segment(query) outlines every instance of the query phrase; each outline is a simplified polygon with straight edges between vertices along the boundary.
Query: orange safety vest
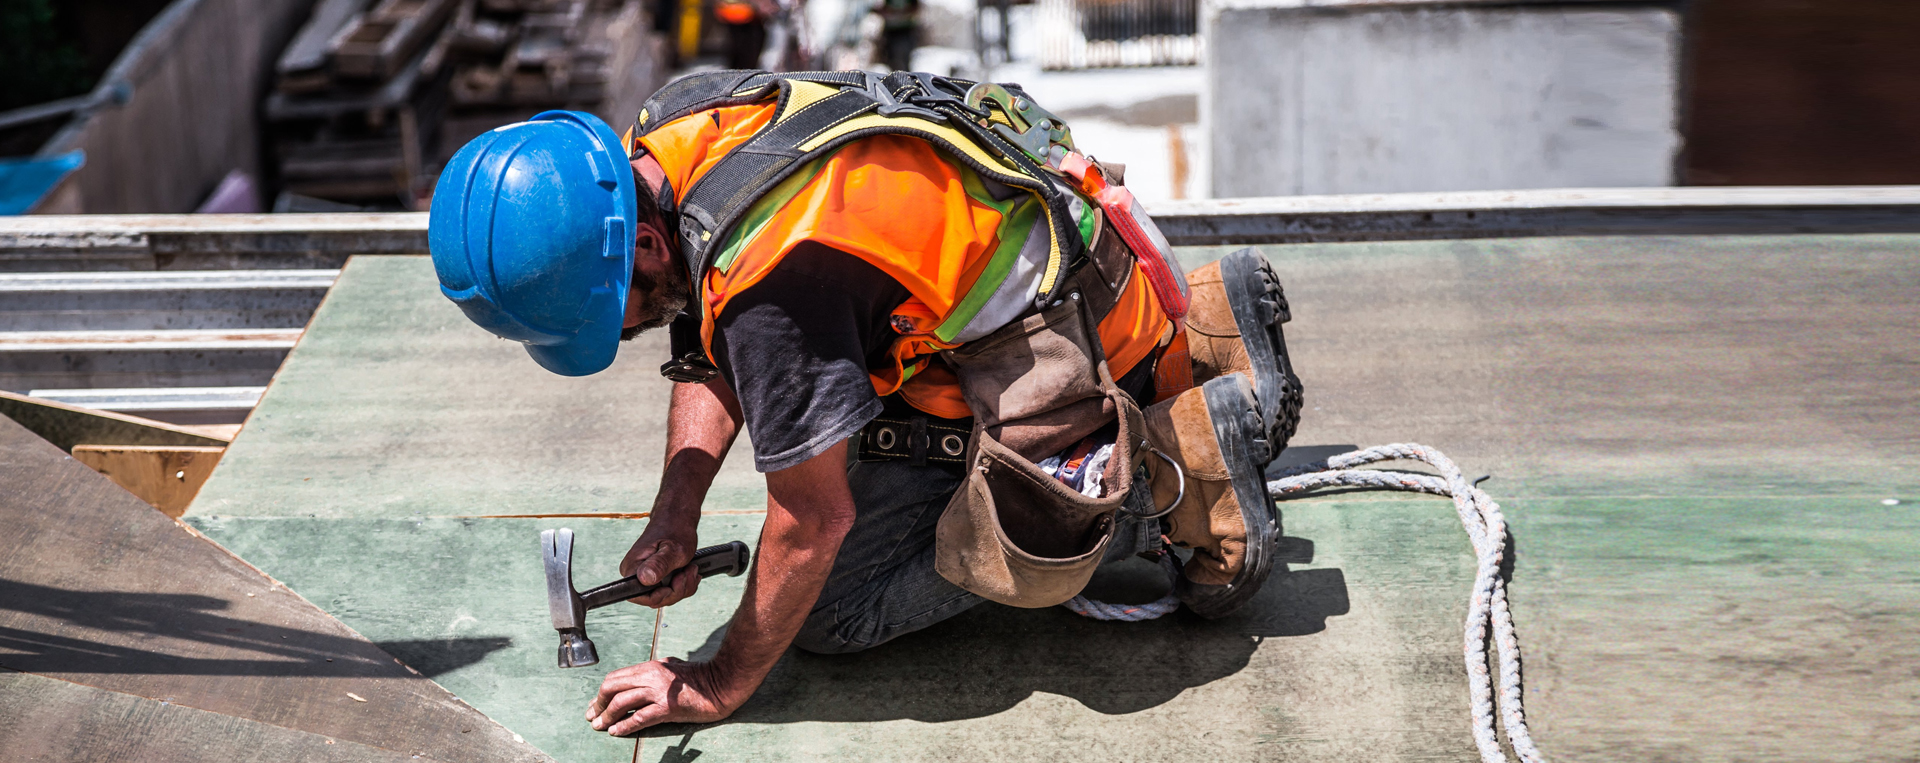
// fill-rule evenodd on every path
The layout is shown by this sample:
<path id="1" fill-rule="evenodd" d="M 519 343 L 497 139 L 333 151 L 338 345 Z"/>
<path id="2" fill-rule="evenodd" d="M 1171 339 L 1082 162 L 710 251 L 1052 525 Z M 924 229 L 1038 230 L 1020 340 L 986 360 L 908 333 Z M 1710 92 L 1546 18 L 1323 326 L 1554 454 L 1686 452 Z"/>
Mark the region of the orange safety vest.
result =
<path id="1" fill-rule="evenodd" d="M 891 365 L 868 371 L 877 395 L 897 393 L 917 409 L 946 419 L 971 416 L 953 374 L 936 355 L 998 326 L 969 324 L 956 335 L 955 326 L 982 315 L 1004 315 L 1006 310 L 982 309 L 979 286 L 996 252 L 1022 243 L 1002 238 L 1049 235 L 1044 225 L 1021 228 L 1008 212 L 979 197 L 980 179 L 968 168 L 921 139 L 904 135 L 878 135 L 851 142 L 761 197 L 764 208 L 748 212 L 754 223 L 737 227 L 727 248 L 700 277 L 703 346 L 710 357 L 715 320 L 733 296 L 761 281 L 799 242 L 813 241 L 859 257 L 900 282 L 912 296 L 893 311 L 893 327 L 902 334 L 890 349 Z M 661 126 L 638 138 L 661 165 L 679 203 L 705 172 L 767 125 L 777 107 L 770 102 L 702 110 Z M 1113 377 L 1125 375 L 1171 335 L 1172 326 L 1135 263 L 1135 275 L 1098 328 Z"/>

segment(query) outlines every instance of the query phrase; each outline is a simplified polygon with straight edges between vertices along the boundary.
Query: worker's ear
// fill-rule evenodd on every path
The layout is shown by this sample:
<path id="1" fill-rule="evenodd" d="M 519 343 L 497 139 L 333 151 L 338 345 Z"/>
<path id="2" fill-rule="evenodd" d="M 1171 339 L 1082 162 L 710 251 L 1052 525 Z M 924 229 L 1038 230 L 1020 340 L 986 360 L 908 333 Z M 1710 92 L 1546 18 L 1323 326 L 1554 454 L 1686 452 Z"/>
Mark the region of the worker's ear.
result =
<path id="1" fill-rule="evenodd" d="M 636 258 L 644 258 L 653 257 L 663 259 L 670 258 L 673 253 L 668 244 L 668 237 L 655 220 L 643 220 L 636 225 L 634 242 Z"/>

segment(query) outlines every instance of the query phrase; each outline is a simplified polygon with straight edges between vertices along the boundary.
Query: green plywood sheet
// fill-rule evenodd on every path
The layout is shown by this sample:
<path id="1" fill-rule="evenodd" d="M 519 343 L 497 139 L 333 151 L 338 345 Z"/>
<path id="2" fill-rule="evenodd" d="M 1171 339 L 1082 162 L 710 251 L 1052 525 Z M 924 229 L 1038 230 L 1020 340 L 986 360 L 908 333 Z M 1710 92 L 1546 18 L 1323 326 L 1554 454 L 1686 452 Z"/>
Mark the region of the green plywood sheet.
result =
<path id="1" fill-rule="evenodd" d="M 1459 634 L 1473 562 L 1450 503 L 1432 498 L 1353 497 L 1283 503 L 1290 548 L 1309 548 L 1313 560 L 1277 574 L 1247 612 L 1212 623 L 1182 613 L 1146 624 L 1095 623 L 1059 610 L 1020 610 L 989 604 L 870 652 L 839 657 L 790 653 L 756 697 L 726 723 L 651 730 L 641 759 L 671 761 L 697 750 L 709 760 L 886 760 L 903 748 L 919 760 L 1159 760 L 1166 752 L 1159 740 L 1197 758 L 1272 760 L 1472 760 Z M 1920 642 L 1907 636 L 1920 628 L 1920 516 L 1910 509 L 1844 499 L 1585 499 L 1509 501 L 1520 561 L 1512 599 L 1527 652 L 1529 710 L 1541 746 L 1557 760 L 1753 759 L 1898 760 L 1920 747 Z M 667 610 L 659 652 L 681 656 L 711 654 L 734 601 L 704 594 Z M 1135 568 L 1129 572 L 1151 597 L 1155 574 Z M 717 517 L 703 526 L 703 540 L 728 534 Z"/>
<path id="2" fill-rule="evenodd" d="M 581 590 L 618 578 L 617 564 L 644 524 L 632 521 L 593 519 L 334 519 L 239 517 L 197 517 L 188 519 L 201 532 L 274 575 L 279 580 L 541 750 L 564 762 L 623 763 L 631 759 L 633 743 L 592 731 L 583 720 L 586 704 L 605 672 L 597 667 L 565 670 L 556 667 L 557 638 L 549 620 L 538 538 L 541 530 L 567 526 L 577 530 L 575 582 Z M 622 604 L 592 612 L 588 630 L 605 665 L 618 666 L 645 660 L 650 651 L 653 611 Z"/>
<path id="3" fill-rule="evenodd" d="M 1529 707 L 1537 739 L 1554 760 L 1910 760 L 1920 750 L 1920 236 L 1521 239 L 1268 247 L 1295 316 L 1287 330 L 1308 400 L 1293 458 L 1329 454 L 1345 445 L 1418 440 L 1449 453 L 1504 504 L 1519 548 L 1512 597 L 1526 647 Z M 1249 611 L 1211 623 L 1178 613 L 1165 621 L 1102 625 L 1063 612 L 987 606 L 863 655 L 789 655 L 747 707 L 720 725 L 658 729 L 641 742 L 639 760 L 1470 760 L 1459 630 L 1472 563 L 1452 509 L 1444 500 L 1354 494 L 1284 504 L 1289 547 L 1312 554 L 1276 576 Z M 352 264 L 189 518 L 355 627 L 385 642 L 440 638 L 457 614 L 394 580 L 431 577 L 432 566 L 470 563 L 532 566 L 534 533 L 552 520 L 407 520 L 404 517 L 645 509 L 657 478 L 665 387 L 652 375 L 661 350 L 625 351 L 615 371 L 582 382 L 539 372 L 516 347 L 475 335 L 433 289 L 422 262 Z M 707 655 L 743 581 L 716 580 L 664 614 L 661 655 Z M 487 684 L 537 676 L 552 659 L 548 642 L 511 665 L 512 646 L 435 676 L 465 698 Z M 307 558 L 332 557 L 319 538 L 357 536 L 385 526 L 380 575 L 355 576 Z M 569 519 L 609 575 L 640 523 Z M 743 441 L 710 508 L 748 509 L 763 499 Z M 573 734 L 579 706 L 602 673 L 554 690 L 557 724 L 542 733 Z M 759 517 L 711 514 L 703 542 L 754 537 Z M 524 639 L 546 639 L 544 609 L 499 604 Z M 1116 573 L 1108 585 L 1152 596 L 1151 570 Z M 1186 250 L 1191 266 L 1222 250 Z"/>
<path id="4" fill-rule="evenodd" d="M 1338 569 L 1312 569 L 1276 577 L 1246 615 L 1212 623 L 1181 613 L 1159 621 L 1125 624 L 1090 621 L 1058 608 L 1026 610 L 986 603 L 946 622 L 865 653 L 827 656 L 790 652 L 751 701 L 725 723 L 696 727 L 663 727 L 646 733 L 641 760 L 675 762 L 695 753 L 707 760 L 1157 760 L 1177 748 L 1179 758 L 1235 760 L 1258 756 L 1291 726 L 1314 726 L 1297 719 L 1340 715 L 1353 701 L 1326 702 L 1351 688 L 1337 676 L 1357 674 L 1350 664 L 1336 674 L 1302 670 L 1314 659 L 1381 662 L 1369 680 L 1408 672 L 1398 666 L 1421 661 L 1418 644 L 1368 642 L 1384 655 L 1338 656 L 1338 651 L 1363 652 L 1350 644 L 1317 636 L 1352 627 L 1346 586 Z M 699 657 L 713 653 L 732 608 L 732 596 L 710 596 L 704 593 L 665 611 L 660 653 Z M 1440 743 L 1430 752 L 1470 751 L 1470 740 L 1455 731 L 1466 705 L 1444 676 L 1411 687 L 1428 702 L 1407 703 L 1376 721 L 1384 726 L 1407 720 L 1434 730 L 1416 738 Z M 1146 565 L 1103 573 L 1101 594 L 1120 601 L 1157 597 L 1167 585 L 1155 568 Z M 1409 738 L 1405 728 L 1376 739 L 1326 739 L 1332 725 L 1306 729 L 1322 750 L 1359 760 Z M 715 517 L 703 522 L 703 541 L 752 532 L 752 518 Z M 1415 587 L 1433 605 L 1450 595 L 1443 585 Z M 1451 629 L 1445 619 L 1413 606 L 1439 633 Z M 1425 567 L 1451 568 L 1453 559 L 1442 554 Z M 1446 666 L 1414 665 L 1420 672 L 1446 673 Z M 1413 715 L 1428 708 L 1437 711 L 1424 720 Z"/>
<path id="5" fill-rule="evenodd" d="M 1307 394 L 1298 441 L 1310 444 L 1415 441 L 1440 447 L 1468 469 L 1501 476 L 1503 495 L 1724 495 L 1920 493 L 1920 299 L 1920 236 L 1622 237 L 1264 246 L 1289 295 L 1294 320 L 1286 329 Z M 1225 249 L 1187 250 L 1189 267 Z"/>
<path id="6" fill-rule="evenodd" d="M 664 331 L 651 333 L 624 346 L 612 369 L 586 378 L 559 377 L 538 367 L 517 343 L 498 339 L 474 325 L 440 292 L 428 257 L 357 257 L 348 263 L 227 456 L 189 509 L 189 515 L 367 517 L 648 511 L 657 485 L 670 386 L 657 371 L 668 355 Z M 721 475 L 709 505 L 723 508 L 757 507 L 762 484 L 749 459 L 737 459 Z"/>

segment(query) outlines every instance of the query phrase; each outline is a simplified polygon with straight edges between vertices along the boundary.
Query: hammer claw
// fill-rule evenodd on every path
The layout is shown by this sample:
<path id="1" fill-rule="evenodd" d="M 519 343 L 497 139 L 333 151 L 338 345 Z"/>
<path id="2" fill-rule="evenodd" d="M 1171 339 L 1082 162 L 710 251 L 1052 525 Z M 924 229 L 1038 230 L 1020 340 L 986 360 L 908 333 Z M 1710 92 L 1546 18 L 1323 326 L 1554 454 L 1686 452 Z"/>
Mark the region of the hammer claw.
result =
<path id="1" fill-rule="evenodd" d="M 541 532 L 544 565 L 548 589 L 550 613 L 555 630 L 579 629 L 583 627 L 585 608 L 579 595 L 574 589 L 571 576 L 572 547 L 574 534 L 569 527 Z"/>

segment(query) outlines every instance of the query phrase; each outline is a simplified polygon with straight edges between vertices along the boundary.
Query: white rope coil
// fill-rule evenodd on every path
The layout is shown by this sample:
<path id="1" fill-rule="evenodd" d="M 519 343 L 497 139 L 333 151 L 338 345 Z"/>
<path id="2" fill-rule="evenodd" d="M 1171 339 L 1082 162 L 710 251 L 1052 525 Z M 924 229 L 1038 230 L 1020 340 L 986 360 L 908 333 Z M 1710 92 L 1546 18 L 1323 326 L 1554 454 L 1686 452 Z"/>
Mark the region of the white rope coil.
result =
<path id="1" fill-rule="evenodd" d="M 1498 660 L 1500 725 L 1517 756 L 1525 763 L 1545 763 L 1526 725 L 1522 692 L 1521 652 L 1500 569 L 1508 551 L 1509 530 L 1496 502 L 1464 478 L 1457 466 L 1440 451 L 1418 444 L 1396 443 L 1339 454 L 1318 463 L 1291 468 L 1266 486 L 1274 497 L 1293 497 L 1324 488 L 1351 488 L 1415 492 L 1451 497 L 1476 554 L 1478 562 L 1464 630 L 1464 656 L 1468 675 L 1473 738 L 1484 763 L 1504 763 L 1508 760 L 1499 742 L 1494 723 L 1495 680 L 1488 667 L 1488 647 L 1490 640 Z M 1178 598 L 1172 593 L 1146 605 L 1112 605 L 1077 596 L 1062 605 L 1088 618 L 1115 621 L 1140 621 L 1158 618 L 1179 608 Z M 1440 472 L 1439 476 L 1352 468 L 1394 460 L 1424 462 Z M 1160 560 L 1171 578 L 1180 574 L 1172 553 L 1164 553 Z"/>
<path id="2" fill-rule="evenodd" d="M 1484 763 L 1503 763 L 1508 759 L 1499 744 L 1494 725 L 1495 681 L 1488 668 L 1488 641 L 1497 653 L 1500 723 L 1516 755 L 1526 763 L 1543 763 L 1544 759 L 1530 735 L 1523 708 L 1520 649 L 1500 569 L 1508 550 L 1508 529 L 1498 505 L 1487 494 L 1470 484 L 1452 461 L 1438 451 L 1418 444 L 1400 443 L 1368 448 L 1331 457 L 1322 462 L 1290 469 L 1267 485 L 1274 497 L 1299 495 L 1317 489 L 1339 487 L 1411 491 L 1451 497 L 1479 561 L 1464 629 L 1464 655 L 1468 676 L 1474 740 Z M 1392 460 L 1422 461 L 1440 472 L 1438 476 L 1351 468 Z"/>
<path id="3" fill-rule="evenodd" d="M 1078 595 L 1061 605 L 1077 614 L 1099 620 L 1133 622 L 1156 619 L 1174 611 L 1181 605 L 1175 593 L 1170 590 L 1168 594 L 1153 602 L 1137 605 L 1107 604 Z M 1170 582 L 1180 575 L 1171 552 L 1163 552 L 1160 556 L 1162 567 L 1168 574 Z"/>

